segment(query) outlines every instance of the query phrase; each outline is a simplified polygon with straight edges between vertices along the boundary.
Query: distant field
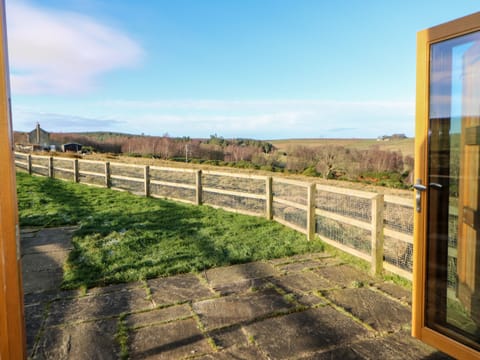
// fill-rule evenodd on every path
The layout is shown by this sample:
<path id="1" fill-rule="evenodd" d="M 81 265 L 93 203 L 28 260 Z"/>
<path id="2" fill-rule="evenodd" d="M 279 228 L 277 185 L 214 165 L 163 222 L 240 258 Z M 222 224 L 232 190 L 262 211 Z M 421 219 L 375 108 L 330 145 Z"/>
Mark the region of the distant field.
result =
<path id="1" fill-rule="evenodd" d="M 404 157 L 405 156 L 409 155 L 413 157 L 414 153 L 414 139 L 412 138 L 384 141 L 378 141 L 375 139 L 325 139 L 321 138 L 317 139 L 296 139 L 274 140 L 268 140 L 281 151 L 287 151 L 290 147 L 299 145 L 311 147 L 330 145 L 338 145 L 354 149 L 366 149 L 373 146 L 378 146 L 381 150 L 401 151 Z"/>

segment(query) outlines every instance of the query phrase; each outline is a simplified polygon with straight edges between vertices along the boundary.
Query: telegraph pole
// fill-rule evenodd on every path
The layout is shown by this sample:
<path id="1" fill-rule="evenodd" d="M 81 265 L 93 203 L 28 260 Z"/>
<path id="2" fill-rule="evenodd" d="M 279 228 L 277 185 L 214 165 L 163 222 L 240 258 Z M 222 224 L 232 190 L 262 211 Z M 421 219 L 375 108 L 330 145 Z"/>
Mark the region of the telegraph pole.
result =
<path id="1" fill-rule="evenodd" d="M 8 60 L 5 12 L 5 0 L 0 0 L 0 116 L 0 179 L 2 185 L 0 189 L 0 360 L 26 359 L 26 345 L 23 300 L 23 292 L 21 276 L 20 253 L 19 233 L 15 173 L 13 153 L 13 133 L 11 119 Z"/>

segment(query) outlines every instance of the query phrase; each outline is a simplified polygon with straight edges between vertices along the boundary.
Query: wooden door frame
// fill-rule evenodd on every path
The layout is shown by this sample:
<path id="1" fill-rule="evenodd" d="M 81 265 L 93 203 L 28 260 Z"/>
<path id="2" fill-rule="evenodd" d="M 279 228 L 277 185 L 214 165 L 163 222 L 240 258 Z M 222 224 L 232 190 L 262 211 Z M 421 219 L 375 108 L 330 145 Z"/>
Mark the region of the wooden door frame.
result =
<path id="1" fill-rule="evenodd" d="M 9 80 L 5 12 L 5 0 L 0 0 L 0 130 L 0 177 L 2 185 L 0 191 L 0 359 L 26 359 L 26 348 L 22 282 L 21 275 L 17 203 L 14 162 L 13 155 L 13 134 L 11 120 Z"/>
<path id="2" fill-rule="evenodd" d="M 428 130 L 429 116 L 430 48 L 432 44 L 475 31 L 480 30 L 480 12 L 421 31 L 417 35 L 417 67 L 416 90 L 416 116 L 415 151 L 415 180 L 419 179 L 424 185 L 428 178 L 428 165 L 426 161 L 428 157 Z M 427 244 L 427 222 L 425 214 L 425 210 L 428 203 L 428 190 L 422 194 L 422 211 L 414 214 L 414 241 L 412 315 L 412 335 L 432 346 L 457 358 L 480 359 L 480 353 L 426 326 L 425 319 L 426 280 L 427 258 L 426 254 Z"/>

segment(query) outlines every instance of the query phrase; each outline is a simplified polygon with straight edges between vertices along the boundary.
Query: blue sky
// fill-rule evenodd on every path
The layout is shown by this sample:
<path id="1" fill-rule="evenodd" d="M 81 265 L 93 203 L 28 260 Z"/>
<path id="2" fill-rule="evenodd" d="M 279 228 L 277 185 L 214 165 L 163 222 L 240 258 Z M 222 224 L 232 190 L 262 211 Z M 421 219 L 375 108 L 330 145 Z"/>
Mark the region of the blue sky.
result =
<path id="1" fill-rule="evenodd" d="M 38 120 L 45 130 L 57 132 L 84 131 L 112 131 L 137 134 L 203 137 L 215 134 L 228 138 L 245 137 L 264 139 L 291 138 L 373 138 L 384 134 L 401 133 L 413 136 L 414 120 L 416 31 L 479 11 L 476 1 L 356 0 L 331 1 L 321 0 L 6 0 L 11 82 L 13 125 L 15 130 L 32 130 Z"/>

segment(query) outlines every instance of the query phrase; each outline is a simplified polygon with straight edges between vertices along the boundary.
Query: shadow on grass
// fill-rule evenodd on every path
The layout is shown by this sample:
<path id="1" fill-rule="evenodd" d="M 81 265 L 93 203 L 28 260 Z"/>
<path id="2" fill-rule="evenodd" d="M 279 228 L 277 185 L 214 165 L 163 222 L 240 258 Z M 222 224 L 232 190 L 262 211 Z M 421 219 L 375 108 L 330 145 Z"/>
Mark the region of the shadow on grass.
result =
<path id="1" fill-rule="evenodd" d="M 235 214 L 205 206 L 186 205 L 169 201 L 142 197 L 123 192 L 19 174 L 17 180 L 19 187 L 19 204 L 21 225 L 52 226 L 76 224 L 80 226 L 73 239 L 73 249 L 65 266 L 63 287 L 67 289 L 134 281 L 160 276 L 199 271 L 213 267 L 279 257 L 324 249 L 319 241 L 306 242 L 304 235 L 277 223 L 260 218 Z"/>
<path id="2" fill-rule="evenodd" d="M 252 217 L 235 215 L 207 207 L 194 207 L 164 201 L 144 199 L 149 206 L 134 210 L 131 206 L 128 212 L 122 212 L 115 209 L 92 216 L 84 223 L 74 238 L 74 249 L 70 255 L 66 271 L 64 286 L 68 288 L 84 285 L 88 287 L 96 285 L 140 280 L 160 276 L 199 271 L 213 267 L 290 255 L 311 250 L 322 250 L 319 242 L 306 243 L 304 236 L 275 223 Z"/>

